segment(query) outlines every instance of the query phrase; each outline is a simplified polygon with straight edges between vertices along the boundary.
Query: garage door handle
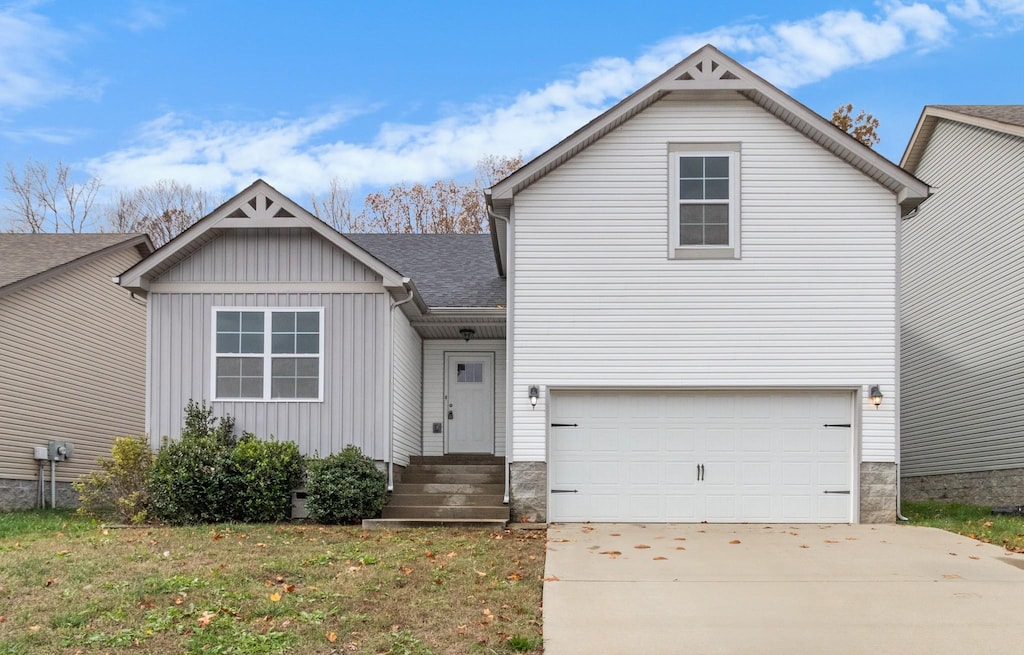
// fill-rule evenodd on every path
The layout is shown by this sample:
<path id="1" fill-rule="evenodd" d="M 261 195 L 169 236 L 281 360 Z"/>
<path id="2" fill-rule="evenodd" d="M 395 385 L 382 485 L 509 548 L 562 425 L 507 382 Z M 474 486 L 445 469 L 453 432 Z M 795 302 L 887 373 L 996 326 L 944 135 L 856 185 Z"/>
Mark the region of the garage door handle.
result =
<path id="1" fill-rule="evenodd" d="M 575 423 L 551 423 L 551 427 L 577 427 L 579 426 Z"/>
<path id="2" fill-rule="evenodd" d="M 848 495 L 852 492 L 849 490 L 825 490 L 824 493 L 827 494 L 835 494 Z"/>
<path id="3" fill-rule="evenodd" d="M 552 494 L 561 493 L 578 493 L 578 490 L 574 489 L 568 490 L 570 489 L 552 489 L 551 492 Z"/>
<path id="4" fill-rule="evenodd" d="M 829 427 L 848 428 L 852 427 L 851 424 L 825 424 L 822 426 L 827 428 Z"/>

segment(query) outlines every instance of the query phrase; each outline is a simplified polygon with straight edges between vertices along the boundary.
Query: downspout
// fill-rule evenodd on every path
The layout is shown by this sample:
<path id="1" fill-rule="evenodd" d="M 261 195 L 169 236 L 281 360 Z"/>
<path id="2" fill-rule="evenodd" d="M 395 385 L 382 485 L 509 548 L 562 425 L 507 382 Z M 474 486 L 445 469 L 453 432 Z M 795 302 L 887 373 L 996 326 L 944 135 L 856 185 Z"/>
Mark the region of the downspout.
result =
<path id="1" fill-rule="evenodd" d="M 895 428 L 896 502 L 896 515 L 897 521 L 910 522 L 902 513 L 901 447 L 902 437 L 901 433 L 900 406 L 902 402 L 901 389 L 901 352 L 902 276 L 902 221 L 916 212 L 916 208 L 905 217 L 896 212 L 899 217 L 896 235 L 896 255 L 897 259 L 896 274 L 896 330 L 895 357 L 896 361 L 894 423 Z"/>
<path id="2" fill-rule="evenodd" d="M 394 311 L 400 306 L 411 301 L 414 296 L 414 292 L 410 285 L 410 278 L 402 278 L 402 284 L 409 294 L 403 299 L 398 301 L 391 299 L 389 315 L 390 349 L 389 384 L 388 393 L 390 410 L 389 415 L 389 452 L 387 478 L 387 493 L 393 492 L 394 486 L 394 400 L 395 354 Z"/>
<path id="3" fill-rule="evenodd" d="M 510 470 L 512 455 L 512 432 L 509 428 L 512 418 L 512 405 L 509 401 L 509 396 L 514 391 L 509 383 L 509 378 L 513 377 L 513 371 L 508 360 L 509 348 L 508 342 L 509 328 L 508 314 L 509 300 L 508 285 L 511 278 L 510 271 L 510 262 L 505 264 L 506 282 L 506 357 L 507 361 L 506 370 L 506 422 L 505 455 L 506 463 L 504 467 L 504 491 L 503 504 L 510 505 Z M 504 222 L 506 231 L 506 249 L 511 249 L 510 219 L 494 212 L 489 202 L 486 205 L 488 216 L 494 220 Z"/>

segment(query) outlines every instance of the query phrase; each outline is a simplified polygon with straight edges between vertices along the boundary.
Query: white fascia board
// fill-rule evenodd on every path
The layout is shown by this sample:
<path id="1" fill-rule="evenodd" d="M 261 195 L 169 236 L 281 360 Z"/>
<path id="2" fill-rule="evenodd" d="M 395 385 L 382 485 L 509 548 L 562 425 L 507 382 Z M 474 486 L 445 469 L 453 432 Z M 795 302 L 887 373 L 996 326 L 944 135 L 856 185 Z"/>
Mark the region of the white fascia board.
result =
<path id="1" fill-rule="evenodd" d="M 915 170 L 928 145 L 936 124 L 941 119 L 950 120 L 1014 136 L 1024 137 L 1024 126 L 1013 125 L 989 119 L 969 115 L 947 109 L 930 106 L 924 106 L 920 117 L 901 160 L 900 165 L 911 171 Z"/>

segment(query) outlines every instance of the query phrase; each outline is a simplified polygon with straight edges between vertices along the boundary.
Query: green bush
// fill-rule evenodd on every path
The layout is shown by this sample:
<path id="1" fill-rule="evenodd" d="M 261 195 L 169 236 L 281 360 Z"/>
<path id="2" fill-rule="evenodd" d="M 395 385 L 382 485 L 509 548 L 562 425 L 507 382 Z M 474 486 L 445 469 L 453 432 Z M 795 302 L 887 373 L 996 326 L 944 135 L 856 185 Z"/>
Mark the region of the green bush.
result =
<path id="1" fill-rule="evenodd" d="M 349 446 L 342 451 L 322 459 L 309 461 L 306 481 L 307 509 L 312 520 L 322 523 L 355 523 L 362 519 L 378 517 L 384 505 L 386 477 L 375 465 L 373 460 L 363 455 L 357 447 Z"/>
<path id="2" fill-rule="evenodd" d="M 291 491 L 301 483 L 304 466 L 304 462 L 297 445 L 293 442 L 260 441 L 250 434 L 245 434 L 230 453 L 237 492 L 235 500 L 236 519 L 247 522 L 273 522 L 289 518 L 291 505 Z"/>
<path id="3" fill-rule="evenodd" d="M 214 418 L 212 408 L 190 400 L 185 409 L 185 425 L 179 441 L 166 441 L 156 455 L 148 483 L 154 516 L 162 520 L 174 524 L 186 524 L 230 521 L 234 516 L 235 490 L 231 451 L 236 442 L 233 417 Z"/>
<path id="4" fill-rule="evenodd" d="M 214 417 L 211 407 L 190 400 L 186 407 L 184 427 L 179 441 L 165 443 L 157 454 L 150 474 L 148 487 L 155 517 L 170 523 L 186 524 L 234 521 L 263 522 L 282 520 L 289 516 L 291 491 L 301 482 L 304 462 L 295 443 L 289 442 L 261 441 L 249 432 L 237 439 L 234 433 L 235 422 L 232 416 Z"/>
<path id="5" fill-rule="evenodd" d="M 128 436 L 115 438 L 110 458 L 99 458 L 100 471 L 87 474 L 71 485 L 79 495 L 80 506 L 78 512 L 85 515 L 99 517 L 114 517 L 126 523 L 141 523 L 147 520 L 150 502 L 146 487 L 153 460 L 153 453 L 145 438 Z"/>

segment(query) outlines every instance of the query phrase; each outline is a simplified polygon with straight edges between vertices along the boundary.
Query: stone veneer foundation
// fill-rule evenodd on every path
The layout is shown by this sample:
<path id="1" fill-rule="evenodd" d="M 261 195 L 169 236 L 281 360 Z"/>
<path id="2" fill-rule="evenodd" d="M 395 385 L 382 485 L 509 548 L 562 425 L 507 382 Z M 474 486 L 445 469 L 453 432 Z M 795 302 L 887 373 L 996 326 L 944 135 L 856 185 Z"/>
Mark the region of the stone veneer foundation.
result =
<path id="1" fill-rule="evenodd" d="M 937 500 L 985 506 L 1024 506 L 1024 468 L 1007 469 L 923 476 L 906 476 L 902 478 L 902 494 L 904 499 L 911 501 Z"/>
<path id="2" fill-rule="evenodd" d="M 37 492 L 37 480 L 0 479 L 0 511 L 31 509 L 36 506 Z M 71 483 L 65 482 L 57 482 L 56 486 L 57 496 L 57 506 L 63 508 L 74 508 L 78 506 L 78 495 L 71 487 Z M 45 483 L 45 499 L 48 506 L 50 502 L 50 484 L 48 479 Z"/>
<path id="3" fill-rule="evenodd" d="M 891 523 L 896 521 L 896 467 L 894 463 L 863 462 L 860 468 L 860 523 Z M 511 517 L 513 522 L 546 522 L 546 499 L 547 495 L 546 462 L 512 462 L 510 475 Z"/>

